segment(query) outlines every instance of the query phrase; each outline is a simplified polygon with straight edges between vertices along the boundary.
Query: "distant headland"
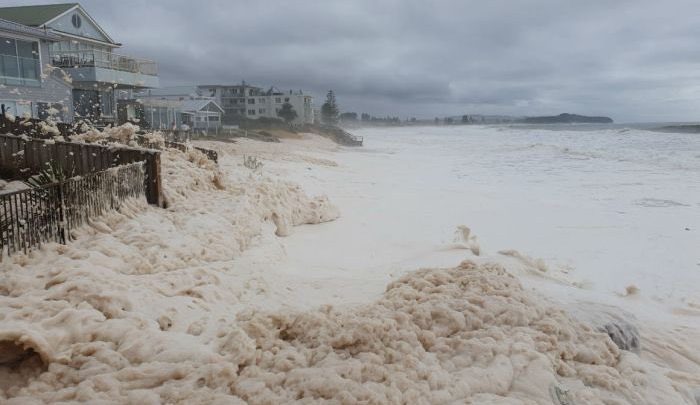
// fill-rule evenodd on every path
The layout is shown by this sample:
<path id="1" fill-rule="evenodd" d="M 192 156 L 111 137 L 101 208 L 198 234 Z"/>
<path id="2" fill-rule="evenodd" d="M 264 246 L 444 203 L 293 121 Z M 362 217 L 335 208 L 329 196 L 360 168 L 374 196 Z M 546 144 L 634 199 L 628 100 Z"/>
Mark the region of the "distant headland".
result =
<path id="1" fill-rule="evenodd" d="M 457 116 L 436 117 L 432 119 L 421 119 L 413 118 L 401 119 L 397 117 L 376 117 L 366 113 L 358 114 L 354 112 L 346 112 L 339 115 L 339 121 L 344 127 L 353 128 L 368 126 L 400 126 L 423 125 L 489 125 L 518 124 L 614 124 L 613 118 L 603 116 L 588 116 L 568 113 L 564 113 L 554 116 L 519 116 L 497 115 L 468 114 Z"/>
<path id="2" fill-rule="evenodd" d="M 670 125 L 651 129 L 654 131 L 661 132 L 684 133 L 700 133 L 700 124 L 679 124 L 675 125 Z"/>
<path id="3" fill-rule="evenodd" d="M 527 117 L 518 122 L 529 124 L 549 124 L 572 123 L 590 123 L 609 124 L 614 122 L 611 118 L 602 116 L 587 116 L 565 113 L 555 116 L 549 116 Z"/>

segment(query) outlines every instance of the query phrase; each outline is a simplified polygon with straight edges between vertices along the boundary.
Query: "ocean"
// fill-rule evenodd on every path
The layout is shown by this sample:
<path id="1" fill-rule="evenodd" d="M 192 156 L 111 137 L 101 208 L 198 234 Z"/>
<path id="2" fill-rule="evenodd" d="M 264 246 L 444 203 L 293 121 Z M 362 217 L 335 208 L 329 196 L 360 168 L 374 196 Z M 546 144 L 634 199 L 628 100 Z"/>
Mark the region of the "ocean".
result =
<path id="1" fill-rule="evenodd" d="M 663 314 L 679 309 L 700 314 L 700 135 L 659 133 L 622 125 L 510 126 L 465 126 L 373 128 L 354 131 L 364 137 L 365 146 L 333 155 L 341 166 L 325 172 L 304 173 L 295 179 L 312 191 L 324 192 L 341 207 L 342 219 L 292 236 L 288 250 L 293 264 L 321 271 L 340 268 L 347 277 L 377 277 L 384 274 L 398 274 L 425 265 L 455 265 L 465 254 L 445 248 L 453 242 L 456 226 L 467 225 L 478 238 L 483 255 L 497 255 L 500 250 L 513 250 L 545 262 L 550 278 L 578 288 L 558 290 L 560 296 L 625 304 L 616 298 L 625 295 L 628 287 L 639 290 L 639 300 Z M 307 252 L 308 246 L 314 246 L 315 254 Z"/>

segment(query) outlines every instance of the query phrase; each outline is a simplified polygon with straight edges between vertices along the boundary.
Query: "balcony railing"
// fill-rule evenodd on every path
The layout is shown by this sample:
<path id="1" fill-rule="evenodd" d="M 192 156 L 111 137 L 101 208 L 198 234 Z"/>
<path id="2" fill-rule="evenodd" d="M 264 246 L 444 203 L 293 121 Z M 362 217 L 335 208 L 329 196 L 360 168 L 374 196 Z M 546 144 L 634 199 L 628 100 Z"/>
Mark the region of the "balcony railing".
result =
<path id="1" fill-rule="evenodd" d="M 74 51 L 57 51 L 51 52 L 51 57 L 52 65 L 57 67 L 64 68 L 96 67 L 147 75 L 154 76 L 158 76 L 158 71 L 156 62 L 142 59 L 137 59 L 130 57 L 109 52 L 93 50 L 78 50 Z"/>

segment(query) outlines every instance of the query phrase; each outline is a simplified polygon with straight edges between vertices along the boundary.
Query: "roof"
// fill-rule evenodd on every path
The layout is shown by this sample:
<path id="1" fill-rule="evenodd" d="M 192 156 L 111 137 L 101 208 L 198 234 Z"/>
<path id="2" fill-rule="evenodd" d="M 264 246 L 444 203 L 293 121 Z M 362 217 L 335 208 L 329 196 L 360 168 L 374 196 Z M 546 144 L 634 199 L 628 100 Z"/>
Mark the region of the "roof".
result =
<path id="1" fill-rule="evenodd" d="M 209 87 L 214 88 L 225 88 L 240 87 L 244 87 L 257 89 L 261 89 L 261 87 L 252 85 L 245 83 L 241 84 L 213 84 L 197 85 L 198 88 L 205 88 Z"/>
<path id="2" fill-rule="evenodd" d="M 34 5 L 28 6 L 0 7 L 0 18 L 16 22 L 24 25 L 36 27 L 46 26 L 50 26 L 50 23 L 72 10 L 77 8 L 82 13 L 107 40 L 104 44 L 121 45 L 113 40 L 82 7 L 79 3 L 62 3 L 60 4 Z M 60 30 L 53 30 L 65 35 L 71 35 Z M 94 38 L 85 38 L 94 40 Z"/>
<path id="3" fill-rule="evenodd" d="M 149 89 L 145 92 L 144 96 L 154 97 L 157 96 L 181 96 L 185 97 L 196 96 L 200 95 L 195 86 L 168 86 L 170 87 L 165 87 Z"/>
<path id="4" fill-rule="evenodd" d="M 0 31 L 8 32 L 18 34 L 22 34 L 40 38 L 55 41 L 61 40 L 61 37 L 47 30 L 27 26 L 13 21 L 5 20 L 0 18 Z"/>
<path id="5" fill-rule="evenodd" d="M 210 99 L 193 99 L 189 100 L 182 100 L 182 111 L 200 111 L 210 103 L 214 105 L 219 112 L 224 113 L 224 110 L 214 101 Z"/>
<path id="6" fill-rule="evenodd" d="M 77 3 L 65 3 L 61 4 L 56 4 L 9 7 L 0 7 L 0 18 L 12 21 L 29 26 L 40 26 L 50 21 L 73 8 L 80 5 Z"/>
<path id="7" fill-rule="evenodd" d="M 268 95 L 284 95 L 285 93 L 281 91 L 277 88 L 273 86 L 271 86 L 267 91 L 265 94 Z"/>

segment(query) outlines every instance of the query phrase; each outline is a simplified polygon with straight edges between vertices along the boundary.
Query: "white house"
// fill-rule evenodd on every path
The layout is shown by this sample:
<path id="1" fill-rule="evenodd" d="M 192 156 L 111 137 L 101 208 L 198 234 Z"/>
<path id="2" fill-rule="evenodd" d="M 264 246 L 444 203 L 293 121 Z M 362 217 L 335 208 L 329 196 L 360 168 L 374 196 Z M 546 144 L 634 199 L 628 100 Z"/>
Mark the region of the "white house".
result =
<path id="1" fill-rule="evenodd" d="M 221 119 L 224 111 L 213 99 L 201 98 L 199 99 L 189 99 L 181 101 L 182 123 L 187 125 L 191 128 L 195 130 L 215 131 L 221 128 Z"/>
<path id="2" fill-rule="evenodd" d="M 50 69 L 43 71 L 42 67 L 49 59 L 49 47 L 52 42 L 60 40 L 59 36 L 51 32 L 24 25 L 11 21 L 0 19 L 0 108 L 2 112 L 13 116 L 29 116 L 35 118 L 45 119 L 50 115 L 57 121 L 69 122 L 72 118 L 72 85 L 63 75 Z"/>
<path id="3" fill-rule="evenodd" d="M 0 18 L 28 26 L 39 28 L 56 35 L 58 39 L 49 43 L 48 50 L 51 65 L 64 69 L 72 78 L 74 111 L 76 118 L 86 118 L 100 124 L 114 123 L 117 117 L 116 94 L 121 91 L 129 92 L 133 90 L 159 86 L 157 66 L 155 62 L 118 54 L 113 52 L 122 45 L 113 40 L 78 3 L 10 7 L 0 7 Z"/>

